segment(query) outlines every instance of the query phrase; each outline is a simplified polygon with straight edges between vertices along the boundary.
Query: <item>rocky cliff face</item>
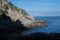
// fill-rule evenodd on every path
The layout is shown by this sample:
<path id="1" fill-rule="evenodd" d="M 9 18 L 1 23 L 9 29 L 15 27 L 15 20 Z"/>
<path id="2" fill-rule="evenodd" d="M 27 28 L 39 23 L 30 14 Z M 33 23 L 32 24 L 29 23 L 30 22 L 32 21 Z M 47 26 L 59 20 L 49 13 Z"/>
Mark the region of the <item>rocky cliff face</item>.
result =
<path id="1" fill-rule="evenodd" d="M 9 2 L 6 0 L 0 0 L 0 10 L 2 10 L 6 12 L 8 17 L 9 15 L 12 20 L 13 21 L 20 20 L 25 27 L 30 28 L 37 26 L 40 26 L 41 24 L 42 23 L 37 23 L 37 22 L 34 17 L 33 17 L 30 15 L 24 10 L 15 6 L 10 2 Z M 42 25 L 45 25 L 45 23 L 44 21 Z M 0 14 L 1 16 L 1 12 Z"/>

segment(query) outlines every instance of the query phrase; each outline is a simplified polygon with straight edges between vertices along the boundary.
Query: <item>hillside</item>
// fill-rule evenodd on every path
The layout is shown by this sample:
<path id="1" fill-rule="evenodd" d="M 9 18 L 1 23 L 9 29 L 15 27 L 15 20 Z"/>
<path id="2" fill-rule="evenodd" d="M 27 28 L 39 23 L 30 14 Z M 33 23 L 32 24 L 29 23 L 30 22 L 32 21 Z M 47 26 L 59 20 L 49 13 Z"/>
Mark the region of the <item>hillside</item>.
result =
<path id="1" fill-rule="evenodd" d="M 15 6 L 10 2 L 9 2 L 6 0 L 0 0 L 0 15 L 4 14 L 3 15 L 7 14 L 5 15 L 10 17 L 12 21 L 20 20 L 25 27 L 30 28 L 36 27 L 39 26 L 45 26 L 46 25 L 45 21 L 42 20 L 41 22 L 40 20 L 38 21 L 32 16 L 27 13 L 24 9 L 20 8 L 19 8 Z M 1 12 L 2 10 L 2 14 Z"/>

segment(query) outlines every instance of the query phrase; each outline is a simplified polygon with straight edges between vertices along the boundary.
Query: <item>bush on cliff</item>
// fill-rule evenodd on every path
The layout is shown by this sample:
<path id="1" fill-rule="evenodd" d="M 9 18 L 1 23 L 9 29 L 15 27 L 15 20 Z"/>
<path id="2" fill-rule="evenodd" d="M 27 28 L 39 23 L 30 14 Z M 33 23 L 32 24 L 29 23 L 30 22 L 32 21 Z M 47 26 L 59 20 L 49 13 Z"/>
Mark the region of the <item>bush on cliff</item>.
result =
<path id="1" fill-rule="evenodd" d="M 6 15 L 7 13 L 7 11 L 1 10 L 0 11 L 0 15 Z"/>

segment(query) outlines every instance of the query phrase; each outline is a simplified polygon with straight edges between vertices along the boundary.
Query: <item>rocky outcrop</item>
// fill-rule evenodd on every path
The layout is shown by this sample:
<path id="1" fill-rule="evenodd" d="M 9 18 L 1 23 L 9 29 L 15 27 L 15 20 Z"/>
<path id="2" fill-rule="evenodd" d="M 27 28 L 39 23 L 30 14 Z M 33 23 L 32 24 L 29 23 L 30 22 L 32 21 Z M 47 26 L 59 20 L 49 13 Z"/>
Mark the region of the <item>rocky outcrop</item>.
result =
<path id="1" fill-rule="evenodd" d="M 49 34 L 42 32 L 36 32 L 38 33 L 33 33 L 29 35 L 21 36 L 17 36 L 16 40 L 21 40 L 19 39 L 24 40 L 60 40 L 60 33 L 55 33 Z"/>
<path id="2" fill-rule="evenodd" d="M 11 20 L 12 19 L 8 16 L 2 16 L 0 15 L 1 16 L 0 21 L 0 32 L 4 32 L 2 31 L 7 32 L 19 32 L 17 31 L 22 32 L 23 30 L 27 30 L 26 26 L 25 28 L 24 26 L 21 22 L 20 20 L 16 20 L 15 22 Z"/>
<path id="3" fill-rule="evenodd" d="M 12 19 L 8 16 L 1 16 L 0 14 L 0 40 L 11 40 L 15 39 L 15 36 L 19 34 L 19 36 L 22 31 L 26 31 L 27 29 L 28 28 L 24 27 L 20 20 L 16 20 L 15 22 L 11 20 Z"/>
<path id="4" fill-rule="evenodd" d="M 44 20 L 42 23 L 42 20 L 40 24 L 40 21 L 37 22 L 34 17 L 33 17 L 30 15 L 24 10 L 15 6 L 10 2 L 9 2 L 6 0 L 0 0 L 0 11 L 2 8 L 2 10 L 7 12 L 8 13 L 7 16 L 10 16 L 12 20 L 13 21 L 20 20 L 25 27 L 30 28 L 36 27 L 39 26 L 45 26 L 46 24 Z"/>

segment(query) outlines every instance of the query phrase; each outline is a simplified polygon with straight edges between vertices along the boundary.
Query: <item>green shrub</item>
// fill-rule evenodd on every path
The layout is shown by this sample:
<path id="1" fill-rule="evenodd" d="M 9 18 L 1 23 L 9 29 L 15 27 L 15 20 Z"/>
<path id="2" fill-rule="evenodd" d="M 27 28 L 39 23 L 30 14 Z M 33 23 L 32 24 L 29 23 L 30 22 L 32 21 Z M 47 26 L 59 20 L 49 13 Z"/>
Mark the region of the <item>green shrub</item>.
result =
<path id="1" fill-rule="evenodd" d="M 7 13 L 7 11 L 1 10 L 0 11 L 1 16 L 2 15 L 6 15 Z"/>
<path id="2" fill-rule="evenodd" d="M 2 4 L 2 0 L 0 0 L 0 6 Z"/>

